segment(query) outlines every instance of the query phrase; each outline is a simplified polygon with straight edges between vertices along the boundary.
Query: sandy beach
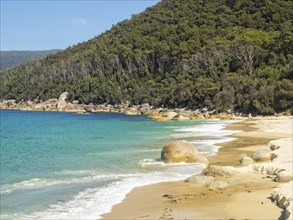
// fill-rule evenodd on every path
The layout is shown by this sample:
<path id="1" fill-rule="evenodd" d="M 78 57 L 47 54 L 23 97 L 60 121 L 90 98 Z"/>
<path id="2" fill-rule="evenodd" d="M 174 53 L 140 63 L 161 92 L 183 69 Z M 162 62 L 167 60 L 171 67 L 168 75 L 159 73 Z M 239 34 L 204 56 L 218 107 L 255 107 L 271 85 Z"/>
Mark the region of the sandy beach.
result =
<path id="1" fill-rule="evenodd" d="M 137 188 L 128 194 L 122 203 L 115 205 L 110 213 L 103 215 L 103 219 L 288 219 L 292 219 L 292 162 L 293 158 L 292 151 L 292 133 L 293 121 L 292 117 L 283 118 L 279 117 L 261 117 L 246 120 L 228 125 L 225 129 L 232 130 L 242 130 L 242 132 L 232 135 L 236 139 L 230 142 L 221 144 L 218 154 L 209 158 L 210 166 L 234 166 L 228 169 L 236 170 L 237 174 L 228 177 L 224 176 L 215 176 L 215 180 L 225 181 L 230 185 L 222 189 L 212 189 L 206 186 L 182 181 L 162 183 L 155 184 Z M 272 161 L 261 162 L 257 161 L 249 165 L 241 165 L 239 161 L 244 154 L 250 157 L 259 149 L 271 149 Z"/>

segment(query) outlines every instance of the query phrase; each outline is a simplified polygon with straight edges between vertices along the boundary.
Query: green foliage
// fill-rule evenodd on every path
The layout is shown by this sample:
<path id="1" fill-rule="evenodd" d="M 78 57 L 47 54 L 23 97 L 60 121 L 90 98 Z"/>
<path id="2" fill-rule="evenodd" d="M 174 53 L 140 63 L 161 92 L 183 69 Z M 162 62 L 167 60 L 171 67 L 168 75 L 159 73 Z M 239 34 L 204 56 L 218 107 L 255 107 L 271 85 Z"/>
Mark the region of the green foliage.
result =
<path id="1" fill-rule="evenodd" d="M 292 80 L 284 79 L 278 83 L 275 95 L 276 96 L 275 101 L 276 99 L 276 103 L 275 105 L 277 110 L 286 110 L 291 108 L 292 110 L 293 104 L 293 82 Z"/>
<path id="2" fill-rule="evenodd" d="M 156 106 L 161 106 L 199 108 L 204 107 L 215 108 L 219 111 L 225 111 L 229 109 L 245 112 L 253 112 L 265 114 L 272 114 L 276 111 L 284 111 L 292 108 L 293 52 L 292 14 L 293 2 L 286 0 L 267 0 L 263 1 L 245 0 L 163 0 L 156 5 L 133 17 L 129 20 L 125 20 L 114 26 L 108 31 L 86 42 L 68 48 L 61 52 L 38 61 L 33 61 L 6 71 L 0 74 L 0 99 L 10 99 L 25 100 L 38 98 L 43 100 L 59 96 L 63 91 L 68 91 L 71 95 L 71 100 L 77 99 L 85 103 L 119 103 L 127 100 L 135 104 L 147 102 Z"/>
<path id="3" fill-rule="evenodd" d="M 214 96 L 213 102 L 215 106 L 216 109 L 220 111 L 224 111 L 229 109 L 233 109 L 234 107 L 235 96 L 233 88 L 228 88 L 230 89 L 226 89 L 222 91 L 221 91 Z"/>

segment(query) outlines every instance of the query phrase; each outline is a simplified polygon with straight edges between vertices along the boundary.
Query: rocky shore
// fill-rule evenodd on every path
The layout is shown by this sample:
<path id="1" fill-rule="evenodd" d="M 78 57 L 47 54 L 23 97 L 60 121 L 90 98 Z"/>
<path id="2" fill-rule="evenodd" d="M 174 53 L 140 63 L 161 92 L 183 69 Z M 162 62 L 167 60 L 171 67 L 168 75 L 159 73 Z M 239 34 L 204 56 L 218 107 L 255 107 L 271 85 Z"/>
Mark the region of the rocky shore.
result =
<path id="1" fill-rule="evenodd" d="M 206 108 L 192 110 L 192 109 L 181 108 L 171 109 L 162 107 L 156 108 L 147 103 L 144 103 L 140 105 L 133 105 L 128 102 L 114 105 L 108 104 L 102 104 L 94 105 L 93 103 L 87 104 L 81 103 L 77 100 L 71 102 L 67 101 L 69 93 L 65 92 L 60 95 L 59 99 L 55 98 L 44 101 L 40 100 L 20 101 L 19 103 L 15 100 L 4 100 L 0 101 L 0 109 L 13 109 L 17 110 L 38 111 L 49 111 L 72 112 L 82 114 L 82 113 L 97 112 L 112 112 L 123 113 L 129 115 L 138 115 L 142 114 L 147 115 L 158 121 L 179 120 L 201 119 L 214 118 L 226 119 L 230 120 L 239 117 L 243 117 L 247 116 L 240 113 L 233 113 L 230 110 L 225 113 L 219 113 L 215 110 L 209 110 Z"/>

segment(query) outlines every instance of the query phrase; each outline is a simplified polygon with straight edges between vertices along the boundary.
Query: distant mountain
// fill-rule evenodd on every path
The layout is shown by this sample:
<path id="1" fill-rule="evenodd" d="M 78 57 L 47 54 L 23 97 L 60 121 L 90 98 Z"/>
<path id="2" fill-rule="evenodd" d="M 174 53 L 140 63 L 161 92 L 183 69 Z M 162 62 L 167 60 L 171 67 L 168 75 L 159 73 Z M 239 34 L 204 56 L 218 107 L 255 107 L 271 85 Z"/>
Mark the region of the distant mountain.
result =
<path id="1" fill-rule="evenodd" d="M 114 104 L 128 101 L 133 104 L 148 103 L 154 106 L 199 108 L 215 109 L 219 111 L 229 111 L 254 112 L 264 114 L 286 111 L 293 108 L 293 0 L 162 0 L 154 6 L 147 9 L 143 12 L 119 23 L 104 33 L 90 40 L 68 48 L 63 51 L 40 60 L 27 63 L 8 70 L 0 74 L 0 99 L 7 99 L 26 100 L 38 98 L 44 100 L 57 97 L 64 91 L 69 92 L 69 101 L 76 100 L 86 103 L 100 104 L 104 102 Z"/>
<path id="2" fill-rule="evenodd" d="M 18 65 L 23 64 L 29 61 L 44 58 L 48 55 L 50 54 L 54 54 L 62 50 L 54 49 L 52 50 L 32 51 L 0 51 L 1 55 L 0 60 L 0 71 L 6 70 L 6 69 L 14 67 Z"/>

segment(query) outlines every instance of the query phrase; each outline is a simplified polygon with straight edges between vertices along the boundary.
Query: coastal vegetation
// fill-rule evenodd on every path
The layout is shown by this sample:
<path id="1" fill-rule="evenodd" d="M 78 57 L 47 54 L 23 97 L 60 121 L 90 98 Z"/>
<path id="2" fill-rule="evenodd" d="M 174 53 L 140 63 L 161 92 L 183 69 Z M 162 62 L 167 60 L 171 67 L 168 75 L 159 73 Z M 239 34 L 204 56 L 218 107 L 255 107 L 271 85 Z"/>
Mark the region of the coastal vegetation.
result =
<path id="1" fill-rule="evenodd" d="M 32 61 L 0 73 L 0 99 L 31 100 L 35 99 L 44 100 L 58 97 L 64 91 L 69 92 L 69 101 L 78 100 L 86 104 L 92 103 L 97 104 L 105 103 L 116 104 L 128 101 L 135 105 L 143 103 L 149 103 L 156 107 L 163 106 L 173 108 L 178 107 L 215 109 L 220 112 L 228 111 L 251 112 L 259 114 L 269 114 L 291 110 L 293 105 L 293 29 L 292 19 L 293 2 L 289 0 L 165 0 L 137 15 L 133 15 L 131 19 L 120 22 L 104 33 L 88 41 L 70 47 L 63 51 L 40 60 Z"/>

